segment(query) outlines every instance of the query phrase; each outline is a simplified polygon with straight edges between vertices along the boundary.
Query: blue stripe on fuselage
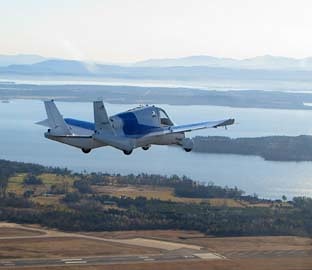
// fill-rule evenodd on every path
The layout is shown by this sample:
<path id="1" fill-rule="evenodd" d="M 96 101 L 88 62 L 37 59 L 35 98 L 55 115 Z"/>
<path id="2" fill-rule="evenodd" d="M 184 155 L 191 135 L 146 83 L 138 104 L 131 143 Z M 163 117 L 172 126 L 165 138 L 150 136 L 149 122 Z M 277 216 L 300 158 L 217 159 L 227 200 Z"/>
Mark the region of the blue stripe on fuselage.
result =
<path id="1" fill-rule="evenodd" d="M 139 123 L 135 114 L 131 112 L 124 112 L 126 113 L 121 113 L 117 115 L 118 117 L 122 119 L 123 123 L 123 130 L 125 135 L 138 137 L 143 136 L 152 132 L 154 132 L 160 130 L 161 128 L 153 126 L 144 125 Z"/>
<path id="2" fill-rule="evenodd" d="M 141 124 L 139 124 L 136 117 L 134 113 L 128 112 L 124 113 L 123 113 L 116 115 L 119 117 L 123 120 L 123 131 L 126 136 L 135 137 L 141 137 L 150 133 L 163 130 L 163 128 L 159 127 L 149 126 Z M 95 131 L 95 124 L 90 122 L 75 119 L 69 118 L 64 118 L 65 122 L 69 125 L 78 127 L 89 130 Z"/>
<path id="3" fill-rule="evenodd" d="M 79 120 L 70 118 L 66 118 L 64 119 L 67 124 L 70 125 L 78 127 L 85 129 L 94 131 L 95 129 L 95 124 L 90 122 Z"/>

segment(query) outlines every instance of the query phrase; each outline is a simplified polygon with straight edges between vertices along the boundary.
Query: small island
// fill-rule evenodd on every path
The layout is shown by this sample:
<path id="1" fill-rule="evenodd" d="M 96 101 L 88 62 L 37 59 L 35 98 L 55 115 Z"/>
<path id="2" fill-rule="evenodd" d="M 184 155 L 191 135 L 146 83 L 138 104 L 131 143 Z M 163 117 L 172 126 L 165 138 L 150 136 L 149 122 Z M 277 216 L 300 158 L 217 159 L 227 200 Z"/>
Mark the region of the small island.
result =
<path id="1" fill-rule="evenodd" d="M 271 161 L 312 161 L 312 136 L 304 135 L 298 136 L 273 136 L 250 138 L 233 138 L 217 136 L 210 136 L 204 137 L 198 136 L 193 138 L 194 142 L 194 152 L 230 154 L 249 155 L 255 155 Z"/>

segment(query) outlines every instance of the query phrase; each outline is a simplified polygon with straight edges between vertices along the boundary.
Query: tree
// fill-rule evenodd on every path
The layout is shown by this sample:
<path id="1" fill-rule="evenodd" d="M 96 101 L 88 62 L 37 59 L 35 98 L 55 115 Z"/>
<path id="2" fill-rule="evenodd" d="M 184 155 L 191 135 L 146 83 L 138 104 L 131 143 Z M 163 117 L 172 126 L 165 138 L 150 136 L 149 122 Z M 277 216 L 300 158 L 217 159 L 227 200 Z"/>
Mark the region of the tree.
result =
<path id="1" fill-rule="evenodd" d="M 43 184 L 42 180 L 37 177 L 36 176 L 32 174 L 29 174 L 24 178 L 23 183 L 25 185 L 39 185 Z"/>
<path id="2" fill-rule="evenodd" d="M 80 201 L 81 196 L 80 195 L 78 192 L 70 192 L 72 193 L 67 193 L 63 199 L 64 202 L 69 203 L 75 203 L 79 201 Z"/>
<path id="3" fill-rule="evenodd" d="M 34 191 L 32 190 L 27 190 L 23 193 L 23 197 L 26 198 L 30 198 L 34 193 Z"/>
<path id="4" fill-rule="evenodd" d="M 80 180 L 76 180 L 73 185 L 74 185 L 75 189 L 76 187 L 80 193 L 91 193 L 93 192 L 89 182 L 87 179 L 82 179 Z"/>
<path id="5" fill-rule="evenodd" d="M 6 193 L 8 184 L 8 178 L 0 178 L 0 197 L 4 198 L 6 197 Z"/>

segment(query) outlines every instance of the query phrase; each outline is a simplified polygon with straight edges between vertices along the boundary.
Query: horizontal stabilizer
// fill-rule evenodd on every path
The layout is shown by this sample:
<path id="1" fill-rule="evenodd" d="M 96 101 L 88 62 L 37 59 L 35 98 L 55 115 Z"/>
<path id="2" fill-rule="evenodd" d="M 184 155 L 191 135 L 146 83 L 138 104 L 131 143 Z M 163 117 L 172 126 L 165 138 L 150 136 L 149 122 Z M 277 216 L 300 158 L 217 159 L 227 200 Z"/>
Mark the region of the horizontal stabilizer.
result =
<path id="1" fill-rule="evenodd" d="M 50 127 L 49 122 L 49 121 L 50 120 L 46 119 L 41 121 L 35 123 L 35 124 L 47 127 Z"/>

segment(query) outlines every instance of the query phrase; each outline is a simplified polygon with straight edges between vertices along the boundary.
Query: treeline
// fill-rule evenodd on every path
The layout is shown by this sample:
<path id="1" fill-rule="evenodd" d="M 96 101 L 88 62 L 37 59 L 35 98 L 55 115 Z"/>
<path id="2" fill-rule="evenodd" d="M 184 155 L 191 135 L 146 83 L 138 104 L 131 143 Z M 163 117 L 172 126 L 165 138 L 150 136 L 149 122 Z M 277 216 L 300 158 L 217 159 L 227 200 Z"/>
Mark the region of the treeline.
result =
<path id="1" fill-rule="evenodd" d="M 68 231 L 103 231 L 126 230 L 157 229 L 172 229 L 197 230 L 210 235 L 223 236 L 262 235 L 312 235 L 312 229 L 311 225 L 312 213 L 311 209 L 312 203 L 311 199 L 303 198 L 298 198 L 293 202 L 294 206 L 290 208 L 279 207 L 271 208 L 243 208 L 215 207 L 205 203 L 198 204 L 192 203 L 180 203 L 153 199 L 149 200 L 142 197 L 134 198 L 123 198 L 99 195 L 89 195 L 76 193 L 73 197 L 69 192 L 64 203 L 67 207 L 57 208 L 40 208 L 31 204 L 23 208 L 7 203 L 7 207 L 0 206 L 0 220 L 6 220 L 19 223 L 35 223 L 50 227 Z M 116 203 L 116 208 L 106 208 L 107 203 Z"/>
<path id="2" fill-rule="evenodd" d="M 36 164 L 20 162 L 17 162 L 5 160 L 0 160 L 0 199 L 2 196 L 2 198 L 6 197 L 7 193 L 8 182 L 10 177 L 20 173 L 24 173 L 28 174 L 28 178 L 30 179 L 26 179 L 26 185 L 28 180 L 31 181 L 29 182 L 36 180 L 33 176 L 38 175 L 44 173 L 52 173 L 60 175 L 68 175 L 71 173 L 68 169 L 64 168 L 52 167 L 48 167 Z"/>
<path id="3" fill-rule="evenodd" d="M 19 163 L 6 161 L 0 161 L 0 170 L 1 180 L 16 173 L 27 173 L 22 185 L 45 185 L 38 180 L 41 173 L 54 173 L 71 177 L 73 181 L 70 189 L 54 187 L 59 200 L 59 205 L 48 205 L 36 203 L 31 192 L 23 195 L 17 195 L 11 192 L 0 198 L 0 220 L 21 223 L 34 223 L 53 228 L 70 231 L 85 231 L 159 229 L 174 229 L 197 230 L 207 234 L 221 236 L 262 235 L 307 235 L 312 236 L 311 222 L 312 218 L 312 199 L 301 197 L 295 198 L 286 204 L 273 202 L 262 207 L 243 207 L 213 206 L 209 202 L 191 203 L 167 201 L 142 197 L 132 198 L 125 196 L 109 196 L 96 193 L 93 189 L 94 185 L 149 185 L 170 186 L 178 193 L 191 196 L 213 197 L 217 195 L 232 197 L 247 198 L 251 200 L 260 200 L 252 196 L 243 196 L 239 189 L 222 188 L 211 184 L 206 185 L 198 183 L 186 177 L 173 176 L 169 177 L 144 174 L 126 176 L 95 173 L 90 174 L 84 173 L 72 173 L 66 169 L 50 168 L 32 164 Z"/>
<path id="4" fill-rule="evenodd" d="M 43 183 L 37 176 L 43 173 L 53 173 L 59 175 L 66 175 L 76 179 L 73 185 L 81 193 L 92 193 L 92 185 L 106 185 L 110 186 L 115 185 L 119 186 L 136 185 L 144 185 L 166 187 L 174 188 L 173 189 L 175 196 L 191 198 L 227 198 L 240 199 L 255 203 L 255 202 L 264 201 L 254 196 L 248 196 L 244 195 L 244 191 L 237 188 L 223 187 L 215 185 L 213 182 L 205 183 L 195 181 L 185 176 L 179 177 L 178 175 L 166 176 L 162 175 L 141 173 L 136 175 L 132 174 L 126 175 L 102 173 L 73 173 L 67 169 L 48 167 L 29 163 L 9 162 L 11 161 L 0 160 L 0 197 L 5 197 L 9 177 L 10 177 L 18 173 L 26 173 L 27 175 L 23 181 L 24 185 L 39 185 Z M 68 191 L 68 187 L 64 184 L 56 184 L 51 186 L 49 193 L 54 194 L 63 194 Z M 31 195 L 29 191 L 25 196 Z"/>
<path id="5" fill-rule="evenodd" d="M 96 173 L 92 173 L 89 175 L 80 175 L 81 178 L 87 181 L 80 181 L 80 186 L 84 185 L 84 186 L 88 183 L 91 185 L 150 185 L 155 186 L 170 187 L 174 189 L 174 194 L 179 197 L 200 198 L 241 198 L 245 192 L 235 187 L 233 188 L 216 186 L 213 182 L 209 182 L 208 184 L 204 183 L 197 182 L 185 176 L 180 177 L 176 175 L 168 176 L 159 175 L 155 174 L 148 174 L 142 173 L 137 175 L 131 174 L 125 176 L 118 174 L 113 175 L 109 174 Z"/>
<path id="6" fill-rule="evenodd" d="M 215 153 L 233 154 L 246 155 L 255 155 L 260 156 L 267 160 L 278 161 L 312 161 L 312 136 L 302 135 L 300 136 L 273 136 L 253 138 L 234 138 L 214 136 L 200 137 L 199 136 L 194 138 L 194 152 Z"/>

